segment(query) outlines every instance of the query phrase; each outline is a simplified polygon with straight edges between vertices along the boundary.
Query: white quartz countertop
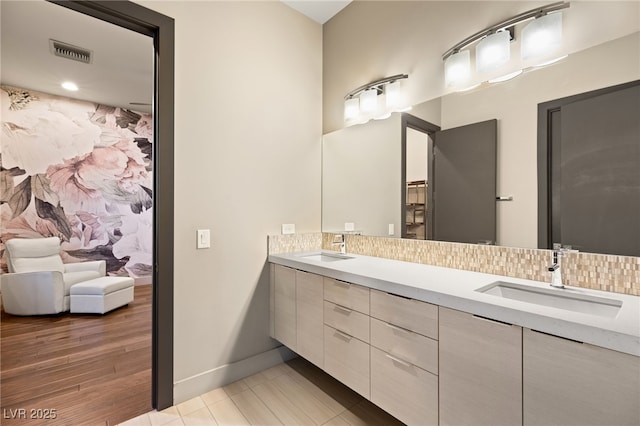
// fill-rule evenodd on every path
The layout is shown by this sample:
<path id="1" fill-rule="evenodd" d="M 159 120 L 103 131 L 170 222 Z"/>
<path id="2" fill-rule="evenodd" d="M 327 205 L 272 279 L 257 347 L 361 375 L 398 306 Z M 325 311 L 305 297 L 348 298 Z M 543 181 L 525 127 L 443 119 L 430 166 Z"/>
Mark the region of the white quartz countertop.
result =
<path id="1" fill-rule="evenodd" d="M 622 305 L 615 318 L 582 313 L 504 298 L 475 291 L 497 281 L 550 289 L 549 283 L 407 262 L 353 254 L 347 254 L 351 258 L 328 263 L 303 256 L 321 252 L 315 252 L 273 254 L 268 257 L 269 262 L 321 275 L 348 282 L 493 319 L 504 322 L 634 355 L 640 357 L 640 297 L 573 287 L 551 290 L 579 295 L 588 295 L 621 301 Z"/>

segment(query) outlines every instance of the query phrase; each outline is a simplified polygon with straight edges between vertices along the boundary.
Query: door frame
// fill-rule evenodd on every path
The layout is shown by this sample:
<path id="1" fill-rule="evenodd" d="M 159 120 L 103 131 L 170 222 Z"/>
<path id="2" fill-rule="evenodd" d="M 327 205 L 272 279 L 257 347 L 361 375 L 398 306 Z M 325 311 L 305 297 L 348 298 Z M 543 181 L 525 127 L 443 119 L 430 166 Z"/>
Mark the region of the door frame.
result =
<path id="1" fill-rule="evenodd" d="M 174 232 L 174 42 L 175 36 L 174 19 L 130 1 L 122 0 L 115 1 L 103 0 L 90 1 L 74 0 L 46 0 L 50 2 L 153 38 L 154 48 L 154 85 L 153 108 L 154 137 L 153 150 L 153 198 L 154 204 L 153 219 L 153 287 L 152 310 L 152 407 L 160 411 L 173 405 L 173 290 L 174 268 L 173 260 Z"/>
<path id="2" fill-rule="evenodd" d="M 401 218 L 400 222 L 401 230 L 400 238 L 406 238 L 406 173 L 407 163 L 406 159 L 407 149 L 407 127 L 428 135 L 427 157 L 427 162 L 428 166 L 427 175 L 427 192 L 426 196 L 427 210 L 425 211 L 426 219 L 426 226 L 425 233 L 427 237 L 433 234 L 433 214 L 432 192 L 433 188 L 430 184 L 433 180 L 433 148 L 432 137 L 436 132 L 442 130 L 439 126 L 407 113 L 402 113 L 401 116 L 401 205 Z"/>
<path id="3" fill-rule="evenodd" d="M 578 94 L 538 104 L 537 139 L 538 221 L 538 249 L 553 249 L 553 240 L 552 232 L 553 228 L 552 177 L 552 135 L 555 130 L 553 126 L 554 116 L 560 113 L 562 107 L 575 102 L 580 101 L 614 92 L 639 85 L 640 79 L 629 82 Z"/>

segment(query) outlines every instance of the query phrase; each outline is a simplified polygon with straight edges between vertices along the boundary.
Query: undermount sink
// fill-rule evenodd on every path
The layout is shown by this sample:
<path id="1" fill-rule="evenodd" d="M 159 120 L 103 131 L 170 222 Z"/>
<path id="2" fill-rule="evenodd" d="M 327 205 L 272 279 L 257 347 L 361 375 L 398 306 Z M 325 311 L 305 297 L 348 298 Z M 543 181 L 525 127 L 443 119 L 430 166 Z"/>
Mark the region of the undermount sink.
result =
<path id="1" fill-rule="evenodd" d="M 571 289 L 547 289 L 507 282 L 498 281 L 475 290 L 482 293 L 509 299 L 586 314 L 608 317 L 615 317 L 618 313 L 622 305 L 622 301 L 614 299 L 607 298 L 584 294 L 573 293 Z"/>
<path id="2" fill-rule="evenodd" d="M 332 262 L 344 260 L 353 259 L 352 257 L 337 253 L 328 253 L 322 252 L 324 253 L 318 253 L 299 256 L 305 259 L 323 262 Z"/>

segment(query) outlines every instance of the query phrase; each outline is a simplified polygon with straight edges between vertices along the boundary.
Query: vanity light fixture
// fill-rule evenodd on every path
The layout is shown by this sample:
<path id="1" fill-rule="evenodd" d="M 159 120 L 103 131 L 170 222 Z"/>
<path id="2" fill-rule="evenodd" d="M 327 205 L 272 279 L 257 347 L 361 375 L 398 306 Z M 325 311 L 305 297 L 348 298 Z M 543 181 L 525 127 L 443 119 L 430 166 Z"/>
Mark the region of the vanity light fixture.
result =
<path id="1" fill-rule="evenodd" d="M 479 72 L 487 72 L 495 69 L 507 63 L 510 59 L 510 45 L 511 39 L 510 32 L 505 30 L 496 32 L 485 37 L 480 41 L 476 47 L 476 70 Z"/>
<path id="2" fill-rule="evenodd" d="M 458 88 L 462 85 L 467 82 L 471 74 L 471 69 L 470 50 L 464 50 L 453 54 L 447 58 L 444 63 L 445 71 L 445 83 L 446 87 Z"/>
<path id="3" fill-rule="evenodd" d="M 405 111 L 409 109 L 405 107 L 401 85 L 401 80 L 408 78 L 408 74 L 399 74 L 368 83 L 353 90 L 346 95 L 344 99 L 344 118 L 345 122 L 354 123 L 362 123 L 372 119 L 381 119 L 389 117 L 392 112 Z"/>
<path id="4" fill-rule="evenodd" d="M 471 76 L 470 55 L 469 47 L 477 43 L 475 59 L 477 72 L 486 72 L 494 70 L 510 61 L 510 43 L 515 33 L 515 26 L 529 20 L 534 20 L 522 30 L 521 60 L 534 58 L 549 59 L 549 54 L 557 50 L 561 43 L 562 31 L 562 14 L 560 10 L 570 7 L 570 3 L 561 1 L 527 11 L 493 25 L 468 37 L 455 45 L 444 53 L 442 57 L 445 65 L 445 87 L 450 88 L 459 88 L 464 86 Z"/>
<path id="5" fill-rule="evenodd" d="M 521 35 L 521 56 L 522 60 L 527 60 L 533 58 L 547 58 L 561 47 L 562 37 L 562 12 L 557 12 L 539 16 L 534 20 L 525 26 Z"/>

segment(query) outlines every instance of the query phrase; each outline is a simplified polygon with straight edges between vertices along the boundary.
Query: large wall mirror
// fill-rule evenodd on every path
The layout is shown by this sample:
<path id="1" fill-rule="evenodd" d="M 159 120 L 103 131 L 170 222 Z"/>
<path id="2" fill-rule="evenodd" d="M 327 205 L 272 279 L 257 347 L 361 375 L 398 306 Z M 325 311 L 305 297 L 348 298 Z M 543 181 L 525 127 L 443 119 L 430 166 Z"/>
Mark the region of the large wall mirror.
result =
<path id="1" fill-rule="evenodd" d="M 553 65 L 531 70 L 510 81 L 482 87 L 467 92 L 453 93 L 413 106 L 410 114 L 446 129 L 497 119 L 496 196 L 504 201 L 496 201 L 496 245 L 529 248 L 538 248 L 538 186 L 537 133 L 539 104 L 640 79 L 640 32 L 635 33 L 582 50 Z M 323 232 L 343 232 L 346 225 L 365 235 L 401 237 L 402 223 L 402 120 L 400 114 L 393 114 L 389 119 L 353 126 L 323 135 L 323 177 L 322 228 Z"/>

